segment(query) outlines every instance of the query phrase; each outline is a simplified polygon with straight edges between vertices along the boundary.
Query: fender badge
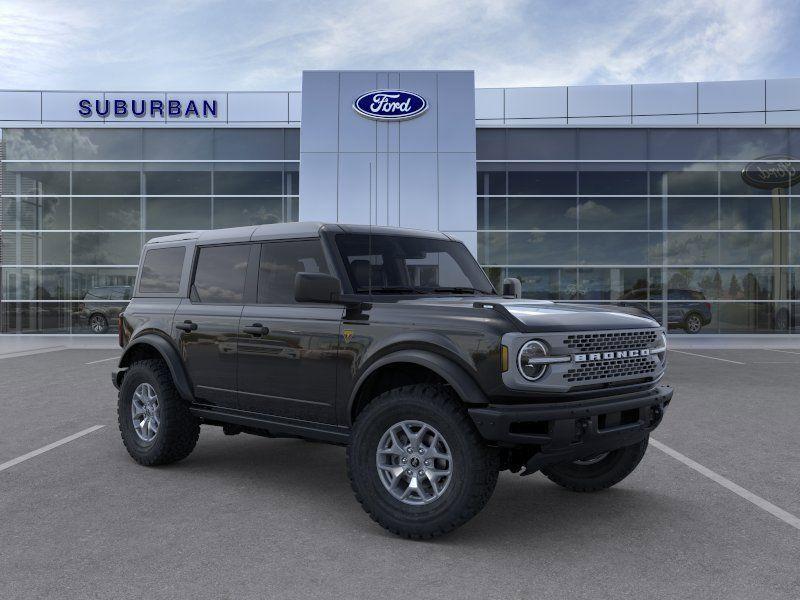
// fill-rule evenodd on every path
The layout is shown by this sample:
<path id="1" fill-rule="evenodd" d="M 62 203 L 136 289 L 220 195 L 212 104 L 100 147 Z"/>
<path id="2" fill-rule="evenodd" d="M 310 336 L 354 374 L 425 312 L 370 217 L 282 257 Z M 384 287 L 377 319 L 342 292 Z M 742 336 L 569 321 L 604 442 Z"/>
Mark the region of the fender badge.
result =
<path id="1" fill-rule="evenodd" d="M 344 329 L 346 330 L 343 330 L 343 336 L 345 343 L 349 343 L 351 340 L 353 336 L 353 330 L 348 329 Z"/>

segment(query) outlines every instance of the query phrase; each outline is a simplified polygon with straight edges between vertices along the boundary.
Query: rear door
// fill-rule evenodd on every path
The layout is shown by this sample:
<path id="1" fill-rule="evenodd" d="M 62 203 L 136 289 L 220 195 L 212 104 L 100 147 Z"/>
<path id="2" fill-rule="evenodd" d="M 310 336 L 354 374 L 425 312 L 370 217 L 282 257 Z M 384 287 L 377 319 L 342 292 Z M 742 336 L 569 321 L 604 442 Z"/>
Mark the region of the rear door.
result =
<path id="1" fill-rule="evenodd" d="M 258 249 L 257 245 L 246 243 L 198 247 L 190 288 L 190 297 L 183 299 L 175 314 L 174 321 L 180 349 L 197 398 L 208 403 L 232 408 L 236 408 L 236 360 L 238 329 L 244 303 L 246 277 L 251 248 Z"/>
<path id="2" fill-rule="evenodd" d="M 319 239 L 263 242 L 260 252 L 257 299 L 255 303 L 245 305 L 240 321 L 238 351 L 238 376 L 239 403 L 240 409 L 266 414 L 331 424 L 335 424 L 336 379 L 340 326 L 344 310 L 342 306 L 329 304 L 296 303 L 294 299 L 294 279 L 297 272 L 329 272 Z"/>

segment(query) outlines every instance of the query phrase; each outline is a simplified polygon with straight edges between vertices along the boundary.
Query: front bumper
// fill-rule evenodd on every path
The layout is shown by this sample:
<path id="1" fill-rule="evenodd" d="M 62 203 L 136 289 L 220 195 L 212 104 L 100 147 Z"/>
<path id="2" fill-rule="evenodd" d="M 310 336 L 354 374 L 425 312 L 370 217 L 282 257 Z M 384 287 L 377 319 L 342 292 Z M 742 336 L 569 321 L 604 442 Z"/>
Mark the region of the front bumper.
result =
<path id="1" fill-rule="evenodd" d="M 672 399 L 673 391 L 670 386 L 661 385 L 647 391 L 606 398 L 581 401 L 530 405 L 490 405 L 486 407 L 468 409 L 469 414 L 484 439 L 505 446 L 523 446 L 531 449 L 532 457 L 524 464 L 528 472 L 532 472 L 545 465 L 566 462 L 627 446 L 641 441 L 660 423 L 666 407 Z"/>

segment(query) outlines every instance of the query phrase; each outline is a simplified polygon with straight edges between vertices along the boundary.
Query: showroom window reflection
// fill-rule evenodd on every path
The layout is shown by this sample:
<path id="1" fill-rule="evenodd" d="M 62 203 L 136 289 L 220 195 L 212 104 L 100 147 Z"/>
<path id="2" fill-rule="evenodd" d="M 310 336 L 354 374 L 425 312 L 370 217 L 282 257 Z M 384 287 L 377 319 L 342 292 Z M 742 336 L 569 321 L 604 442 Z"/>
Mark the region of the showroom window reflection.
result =
<path id="1" fill-rule="evenodd" d="M 800 210 L 795 203 L 796 188 L 761 189 L 748 184 L 741 173 L 749 162 L 768 156 L 800 157 L 800 130 L 780 128 L 483 129 L 478 129 L 478 257 L 497 284 L 506 276 L 520 277 L 525 297 L 556 300 L 626 303 L 647 309 L 677 332 L 686 330 L 689 316 L 700 315 L 702 333 L 755 332 L 790 332 L 800 326 L 796 280 L 800 256 Z"/>
<path id="2" fill-rule="evenodd" d="M 125 307 L 123 288 L 132 287 L 142 243 L 153 237 L 191 230 L 298 220 L 299 130 L 295 129 L 3 129 L 4 159 L 2 175 L 2 310 L 0 314 L 0 333 L 99 333 L 114 329 L 119 306 Z"/>

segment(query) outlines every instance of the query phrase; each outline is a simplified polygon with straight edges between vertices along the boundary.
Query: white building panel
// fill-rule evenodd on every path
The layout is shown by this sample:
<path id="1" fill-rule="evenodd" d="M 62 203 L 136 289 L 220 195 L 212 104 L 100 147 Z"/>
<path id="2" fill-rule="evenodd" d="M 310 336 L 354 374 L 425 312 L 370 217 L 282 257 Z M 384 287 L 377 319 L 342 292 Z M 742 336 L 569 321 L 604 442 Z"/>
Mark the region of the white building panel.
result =
<path id="1" fill-rule="evenodd" d="M 400 157 L 399 180 L 399 198 L 400 202 L 399 215 L 399 226 L 404 227 L 432 230 L 438 230 L 437 154 L 433 153 L 401 153 Z"/>
<path id="2" fill-rule="evenodd" d="M 504 117 L 504 94 L 505 90 L 502 88 L 483 88 L 475 90 L 475 107 L 476 119 L 481 120 L 502 120 Z"/>
<path id="3" fill-rule="evenodd" d="M 631 116 L 598 116 L 596 117 L 570 117 L 567 122 L 571 125 L 583 126 L 596 125 L 631 125 Z"/>
<path id="4" fill-rule="evenodd" d="M 569 86 L 568 91 L 568 114 L 569 118 L 576 117 L 619 116 L 627 116 L 631 114 L 631 87 L 627 85 L 599 85 L 597 86 Z"/>
<path id="5" fill-rule="evenodd" d="M 336 222 L 338 218 L 337 198 L 338 194 L 338 153 L 307 153 L 303 152 L 301 156 L 300 171 L 300 188 L 302 192 L 301 200 L 299 204 L 299 221 L 315 220 Z"/>
<path id="6" fill-rule="evenodd" d="M 374 183 L 377 176 L 374 153 L 339 153 L 338 180 L 338 221 L 343 223 L 364 224 L 375 224 L 376 219 L 374 205 L 376 201 L 374 191 Z M 301 201 L 306 197 L 303 189 Z"/>
<path id="7" fill-rule="evenodd" d="M 747 81 L 703 82 L 698 83 L 698 101 L 700 113 L 746 112 L 761 111 L 765 110 L 765 80 L 749 80 Z"/>
<path id="8" fill-rule="evenodd" d="M 697 113 L 690 114 L 654 115 L 634 115 L 632 121 L 634 125 L 669 126 L 697 125 Z"/>
<path id="9" fill-rule="evenodd" d="M 510 88 L 506 90 L 505 99 L 505 119 L 557 118 L 567 116 L 567 87 L 541 87 L 539 88 Z"/>
<path id="10" fill-rule="evenodd" d="M 5 121 L 40 121 L 41 117 L 41 93 L 32 91 L 0 91 L 0 120 Z"/>
<path id="11" fill-rule="evenodd" d="M 230 92 L 228 96 L 228 122 L 288 122 L 289 118 L 289 94 L 284 92 Z"/>
<path id="12" fill-rule="evenodd" d="M 644 84 L 632 86 L 632 110 L 634 115 L 656 115 L 696 113 L 697 109 L 697 83 L 669 83 L 667 84 Z"/>
<path id="13" fill-rule="evenodd" d="M 475 120 L 475 111 L 474 102 L 467 101 L 474 97 L 474 72 L 437 72 L 437 106 L 442 109 L 437 111 L 437 152 L 475 152 L 476 137 L 474 124 Z"/>
<path id="14" fill-rule="evenodd" d="M 104 101 L 104 96 L 102 92 L 42 92 L 42 121 L 81 122 L 93 121 L 98 122 L 103 121 L 102 117 L 97 116 L 95 109 L 95 100 Z M 91 104 L 91 117 L 82 117 L 79 113 L 79 102 L 84 99 L 88 100 Z"/>
<path id="15" fill-rule="evenodd" d="M 401 73 L 399 80 L 399 89 L 411 91 L 425 98 L 428 103 L 428 109 L 419 117 L 399 122 L 399 148 L 401 152 L 437 152 L 437 128 L 438 112 L 437 89 L 437 76 L 435 72 L 410 71 Z"/>
<path id="16" fill-rule="evenodd" d="M 339 72 L 303 72 L 303 79 L 302 108 L 303 120 L 301 131 L 301 152 L 338 152 L 338 143 L 339 125 L 338 121 L 339 107 Z"/>
<path id="17" fill-rule="evenodd" d="M 289 121 L 294 123 L 295 122 L 299 123 L 301 121 L 302 109 L 302 94 L 299 92 L 289 92 Z"/>
<path id="18" fill-rule="evenodd" d="M 766 80 L 766 111 L 775 111 L 800 110 L 800 78 L 794 78 L 790 79 Z"/>
<path id="19" fill-rule="evenodd" d="M 699 114 L 699 124 L 704 125 L 737 126 L 738 125 L 765 125 L 765 112 L 740 112 L 738 113 L 725 113 Z"/>
<path id="20" fill-rule="evenodd" d="M 565 117 L 561 118 L 551 118 L 529 119 L 507 119 L 504 124 L 514 126 L 535 127 L 557 125 L 567 125 L 569 120 Z"/>
<path id="21" fill-rule="evenodd" d="M 800 126 L 800 110 L 796 111 L 774 111 L 766 113 L 766 124 L 769 125 L 794 126 Z"/>
<path id="22" fill-rule="evenodd" d="M 438 161 L 439 182 L 438 192 L 439 206 L 438 227 L 443 230 L 452 230 L 469 231 L 477 229 L 476 193 L 475 183 L 476 179 L 475 170 L 476 153 L 440 153 Z"/>
<path id="23" fill-rule="evenodd" d="M 377 88 L 377 78 L 375 72 L 341 72 L 339 80 L 339 152 L 376 152 L 376 121 L 365 118 L 354 111 L 351 104 L 360 96 Z"/>

